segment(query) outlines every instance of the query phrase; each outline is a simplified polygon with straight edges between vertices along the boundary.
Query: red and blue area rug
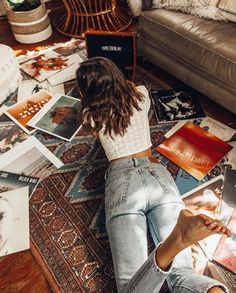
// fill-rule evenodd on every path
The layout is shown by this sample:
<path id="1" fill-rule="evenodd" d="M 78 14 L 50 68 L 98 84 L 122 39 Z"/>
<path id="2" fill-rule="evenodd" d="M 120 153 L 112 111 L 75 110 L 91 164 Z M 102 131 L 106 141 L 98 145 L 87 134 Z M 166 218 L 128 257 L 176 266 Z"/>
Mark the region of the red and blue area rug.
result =
<path id="1" fill-rule="evenodd" d="M 64 163 L 63 167 L 57 170 L 52 168 L 52 173 L 42 180 L 40 184 L 30 199 L 30 223 L 31 249 L 38 262 L 41 266 L 51 286 L 55 292 L 70 293 L 108 293 L 117 292 L 116 288 L 111 255 L 105 225 L 104 200 L 104 175 L 108 166 L 108 162 L 99 142 L 91 136 L 86 136 L 80 133 L 69 143 L 52 137 L 46 134 L 38 133 L 36 137 L 57 156 Z M 169 88 L 172 87 L 162 79 L 160 79 L 141 67 L 137 67 L 136 84 L 144 84 L 148 89 Z M 151 110 L 150 120 L 153 149 L 165 139 L 163 134 L 173 127 L 171 123 L 158 125 Z M 175 178 L 179 169 L 175 164 L 168 162 L 167 167 Z M 153 245 L 150 239 L 149 250 L 153 250 Z M 72 81 L 68 86 L 68 90 L 74 85 Z M 165 286 L 161 292 L 169 292 Z"/>

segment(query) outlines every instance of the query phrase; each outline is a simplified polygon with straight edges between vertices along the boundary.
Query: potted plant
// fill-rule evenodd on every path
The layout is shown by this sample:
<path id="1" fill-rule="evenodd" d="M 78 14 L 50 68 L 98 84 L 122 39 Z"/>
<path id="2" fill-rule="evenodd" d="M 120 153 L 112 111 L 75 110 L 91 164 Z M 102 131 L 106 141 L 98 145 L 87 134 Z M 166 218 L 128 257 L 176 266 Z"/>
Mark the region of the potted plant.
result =
<path id="1" fill-rule="evenodd" d="M 9 23 L 11 24 L 12 31 L 17 41 L 24 43 L 34 43 L 39 42 L 48 38 L 52 33 L 50 21 L 48 15 L 47 10 L 44 4 L 41 0 L 7 0 L 7 9 L 6 11 Z"/>

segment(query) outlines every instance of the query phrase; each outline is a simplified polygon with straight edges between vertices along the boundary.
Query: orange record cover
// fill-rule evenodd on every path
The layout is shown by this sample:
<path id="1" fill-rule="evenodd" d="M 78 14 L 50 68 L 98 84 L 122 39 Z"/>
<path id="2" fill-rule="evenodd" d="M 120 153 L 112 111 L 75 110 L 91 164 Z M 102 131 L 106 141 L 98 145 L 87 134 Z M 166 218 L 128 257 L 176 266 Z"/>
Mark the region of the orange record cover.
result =
<path id="1" fill-rule="evenodd" d="M 232 233 L 231 237 L 226 237 L 226 235 L 222 235 L 222 236 L 215 252 L 213 258 L 213 260 L 230 270 L 236 273 L 236 209 L 234 209 L 234 211 L 231 217 L 227 226 L 231 231 Z"/>
<path id="2" fill-rule="evenodd" d="M 5 114 L 20 127 L 28 134 L 31 134 L 36 130 L 31 127 L 27 126 L 27 124 L 32 118 L 52 97 L 47 91 L 43 90 L 34 94 L 27 99 L 24 100 L 11 106 L 5 110 L 4 111 Z"/>
<path id="3" fill-rule="evenodd" d="M 209 132 L 189 121 L 183 125 L 183 126 L 167 139 L 156 148 L 158 152 L 166 157 L 198 180 L 201 181 L 211 170 L 232 148 L 232 146 L 222 140 Z"/>

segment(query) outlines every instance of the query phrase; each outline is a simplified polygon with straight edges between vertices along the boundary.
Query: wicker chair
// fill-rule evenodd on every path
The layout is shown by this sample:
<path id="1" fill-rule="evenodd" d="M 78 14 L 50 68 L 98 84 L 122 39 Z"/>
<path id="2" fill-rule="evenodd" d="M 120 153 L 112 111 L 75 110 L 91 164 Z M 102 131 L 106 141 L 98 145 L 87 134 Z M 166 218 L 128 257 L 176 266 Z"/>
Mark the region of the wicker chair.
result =
<path id="1" fill-rule="evenodd" d="M 78 38 L 83 37 L 83 33 L 86 31 L 96 30 L 111 31 L 122 31 L 126 29 L 132 21 L 132 17 L 128 9 L 122 6 L 121 7 L 117 4 L 117 0 L 63 0 L 65 7 L 65 11 L 59 16 L 55 17 L 54 24 L 56 29 L 61 33 L 67 36 Z"/>

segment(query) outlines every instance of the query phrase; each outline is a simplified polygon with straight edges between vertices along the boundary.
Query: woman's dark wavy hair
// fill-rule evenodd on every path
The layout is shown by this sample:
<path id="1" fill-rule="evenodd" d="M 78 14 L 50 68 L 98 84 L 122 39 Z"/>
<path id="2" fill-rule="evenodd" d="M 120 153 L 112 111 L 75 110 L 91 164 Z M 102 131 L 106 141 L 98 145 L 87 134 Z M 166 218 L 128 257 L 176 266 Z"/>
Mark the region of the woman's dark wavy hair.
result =
<path id="1" fill-rule="evenodd" d="M 112 138 L 112 134 L 124 136 L 126 130 L 130 123 L 130 119 L 135 109 L 140 111 L 139 102 L 142 102 L 144 98 L 142 94 L 138 91 L 133 83 L 125 79 L 124 75 L 117 67 L 113 61 L 103 57 L 94 57 L 83 62 L 77 70 L 76 75 L 78 89 L 80 93 L 82 102 L 81 103 L 80 118 L 81 122 L 93 128 L 97 133 L 104 127 L 104 134 L 109 134 Z"/>

